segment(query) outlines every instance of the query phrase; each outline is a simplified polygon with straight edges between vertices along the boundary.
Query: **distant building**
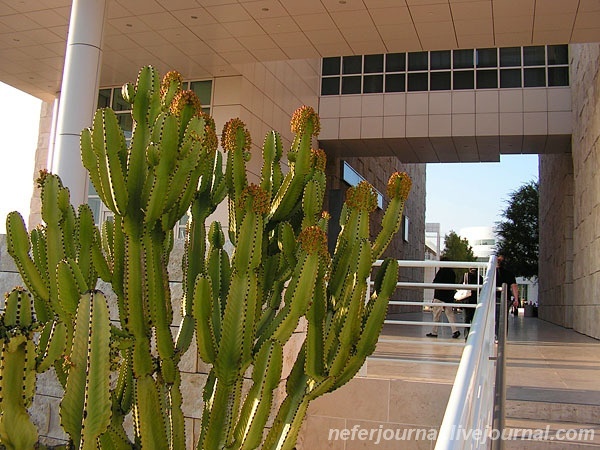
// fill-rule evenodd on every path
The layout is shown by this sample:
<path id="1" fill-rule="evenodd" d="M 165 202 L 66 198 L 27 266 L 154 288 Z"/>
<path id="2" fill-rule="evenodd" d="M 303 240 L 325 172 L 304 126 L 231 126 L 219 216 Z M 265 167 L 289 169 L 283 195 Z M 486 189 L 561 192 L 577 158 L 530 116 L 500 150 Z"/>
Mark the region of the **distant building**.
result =
<path id="1" fill-rule="evenodd" d="M 460 229 L 459 236 L 468 240 L 469 244 L 472 248 L 474 254 L 478 261 L 488 261 L 490 256 L 494 254 L 497 238 L 493 227 L 487 226 L 475 226 Z"/>

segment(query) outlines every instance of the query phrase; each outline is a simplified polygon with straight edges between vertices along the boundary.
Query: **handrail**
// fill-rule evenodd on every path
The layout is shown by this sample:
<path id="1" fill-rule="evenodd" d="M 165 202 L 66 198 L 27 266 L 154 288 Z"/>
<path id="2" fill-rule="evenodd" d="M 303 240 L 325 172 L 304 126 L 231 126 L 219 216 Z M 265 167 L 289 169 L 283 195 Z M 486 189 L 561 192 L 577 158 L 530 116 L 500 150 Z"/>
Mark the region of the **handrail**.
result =
<path id="1" fill-rule="evenodd" d="M 455 380 L 437 439 L 435 450 L 454 450 L 470 448 L 482 449 L 488 447 L 485 439 L 475 439 L 476 433 L 478 437 L 489 431 L 492 424 L 494 397 L 494 375 L 495 371 L 494 350 L 495 344 L 494 333 L 496 286 L 496 259 L 493 255 L 488 263 L 487 270 L 480 296 L 480 301 L 476 309 L 471 330 L 458 368 Z"/>

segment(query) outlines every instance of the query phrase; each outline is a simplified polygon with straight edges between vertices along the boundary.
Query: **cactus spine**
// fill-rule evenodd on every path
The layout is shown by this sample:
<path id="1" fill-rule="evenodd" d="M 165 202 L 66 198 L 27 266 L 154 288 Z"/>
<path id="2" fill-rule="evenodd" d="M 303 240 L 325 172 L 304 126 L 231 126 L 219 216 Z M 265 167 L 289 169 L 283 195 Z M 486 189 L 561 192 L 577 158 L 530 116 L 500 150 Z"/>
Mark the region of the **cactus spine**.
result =
<path id="1" fill-rule="evenodd" d="M 75 211 L 58 177 L 44 173 L 41 179 L 44 227 L 27 233 L 21 217 L 12 212 L 7 219 L 9 249 L 33 298 L 40 338 L 37 345 L 20 336 L 19 357 L 1 370 L 29 379 L 53 366 L 65 390 L 61 408 L 62 423 L 74 446 L 84 449 L 184 449 L 185 442 L 180 373 L 177 365 L 195 337 L 198 355 L 209 367 L 198 449 L 292 449 L 310 401 L 349 382 L 374 348 L 397 277 L 397 262 L 387 259 L 378 273 L 371 298 L 364 302 L 372 263 L 381 256 L 398 227 L 411 180 L 404 174 L 393 174 L 388 187 L 389 204 L 381 228 L 372 243 L 368 219 L 376 204 L 374 188 L 365 183 L 350 189 L 343 209 L 342 228 L 332 255 L 327 251 L 327 215 L 322 213 L 325 190 L 325 153 L 311 148 L 321 126 L 312 107 L 300 107 L 292 117 L 293 140 L 288 155 L 289 171 L 282 175 L 282 140 L 277 132 L 268 133 L 262 145 L 263 163 L 258 184 L 249 184 L 246 168 L 252 149 L 250 134 L 240 119 L 229 120 L 222 132 L 224 155 L 218 151 L 214 120 L 202 112 L 195 94 L 182 90 L 181 75 L 171 71 L 161 80 L 153 67 L 142 68 L 136 83 L 123 86 L 123 98 L 130 103 L 135 127 L 128 145 L 112 109 L 101 109 L 96 113 L 92 127 L 81 132 L 81 157 L 96 191 L 115 218 L 96 229 L 88 206 Z M 167 266 L 173 243 L 172 228 L 186 211 L 189 217 L 183 260 L 182 320 L 176 338 L 171 331 L 173 314 Z M 277 386 L 283 386 L 283 350 L 304 318 L 308 327 L 285 385 L 283 403 L 275 403 Z M 110 324 L 105 297 L 95 289 L 98 277 L 111 284 L 117 299 L 119 325 Z M 28 380 L 22 398 L 12 398 L 5 409 L 20 421 L 33 391 Z M 217 222 L 207 225 L 208 218 L 227 196 L 230 224 L 225 234 Z M 131 412 L 134 420 L 134 443 L 125 435 L 124 419 Z M 5 445 L 13 438 L 5 437 L 8 415 L 0 417 L 0 437 Z M 2 330 L 6 337 L 11 316 L 7 309 Z M 232 254 L 225 252 L 226 233 L 234 247 Z M 273 423 L 268 433 L 263 432 L 269 420 Z M 22 300 L 28 293 L 12 294 Z"/>

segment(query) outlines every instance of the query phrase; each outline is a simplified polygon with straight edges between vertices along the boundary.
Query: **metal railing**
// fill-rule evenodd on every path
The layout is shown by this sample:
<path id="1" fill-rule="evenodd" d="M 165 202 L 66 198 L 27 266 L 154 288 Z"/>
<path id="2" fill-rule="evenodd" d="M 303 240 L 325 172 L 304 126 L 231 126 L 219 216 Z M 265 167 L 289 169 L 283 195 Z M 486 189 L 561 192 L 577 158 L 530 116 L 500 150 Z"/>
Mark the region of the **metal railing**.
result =
<path id="1" fill-rule="evenodd" d="M 492 429 L 494 412 L 494 389 L 496 373 L 495 315 L 496 301 L 496 259 L 493 255 L 487 263 L 444 261 L 398 261 L 400 268 L 435 268 L 445 267 L 466 269 L 475 267 L 484 273 L 482 285 L 447 284 L 410 282 L 397 282 L 397 288 L 422 289 L 464 289 L 479 290 L 478 303 L 454 305 L 463 308 L 475 308 L 472 324 L 454 323 L 454 327 L 470 330 L 466 342 L 453 340 L 427 340 L 402 337 L 397 339 L 380 338 L 379 342 L 391 342 L 427 345 L 464 346 L 453 387 L 437 439 L 435 450 L 484 449 L 490 444 L 482 439 L 475 439 L 473 433 L 483 433 Z M 432 322 L 421 320 L 397 320 L 387 319 L 384 324 L 406 326 L 428 326 L 449 327 L 453 325 L 446 322 Z M 439 307 L 440 303 L 429 301 L 390 301 L 390 305 L 419 306 Z M 428 363 L 439 364 L 458 364 L 446 361 L 439 362 L 429 360 Z M 377 360 L 386 359 L 398 361 L 403 359 L 374 356 Z M 503 411 L 496 411 L 496 415 L 502 417 Z M 500 397 L 504 394 L 498 393 Z"/>
<path id="2" fill-rule="evenodd" d="M 484 449 L 491 443 L 483 436 L 491 430 L 494 412 L 494 386 L 496 378 L 495 338 L 496 278 L 496 260 L 493 256 L 488 263 L 487 271 L 474 317 L 472 329 L 468 337 L 438 436 L 435 450 Z M 505 330 L 504 326 L 498 329 Z"/>

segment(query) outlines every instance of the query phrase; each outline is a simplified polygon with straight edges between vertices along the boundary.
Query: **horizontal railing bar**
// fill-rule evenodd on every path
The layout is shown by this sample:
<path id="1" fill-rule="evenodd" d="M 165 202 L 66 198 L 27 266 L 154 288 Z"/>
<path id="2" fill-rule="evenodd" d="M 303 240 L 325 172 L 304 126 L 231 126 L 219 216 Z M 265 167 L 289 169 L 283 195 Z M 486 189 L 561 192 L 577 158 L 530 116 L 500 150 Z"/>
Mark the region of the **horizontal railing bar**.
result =
<path id="1" fill-rule="evenodd" d="M 456 323 L 452 324 L 443 322 L 435 322 L 413 321 L 409 321 L 393 320 L 387 319 L 383 322 L 386 324 L 409 325 L 430 326 L 442 326 L 449 327 L 453 325 L 459 328 L 465 328 L 471 326 L 468 324 L 460 323 Z"/>
<path id="2" fill-rule="evenodd" d="M 486 269 L 488 262 L 470 262 L 448 261 L 435 261 L 401 260 L 397 260 L 399 266 L 401 267 L 424 268 L 431 267 L 435 268 L 439 267 L 462 268 L 477 268 Z M 383 260 L 378 260 L 374 262 L 373 266 L 378 267 L 383 263 Z"/>
<path id="3" fill-rule="evenodd" d="M 389 301 L 388 304 L 390 305 L 403 306 L 401 305 L 408 306 L 439 306 L 437 307 L 456 305 L 458 305 L 454 307 L 459 307 L 476 308 L 477 306 L 476 304 L 464 303 L 450 303 L 428 302 L 423 302 L 403 301 Z"/>
<path id="4" fill-rule="evenodd" d="M 405 339 L 387 339 L 379 339 L 377 343 L 396 343 L 400 344 L 423 345 L 446 346 L 464 347 L 464 343 L 455 341 L 433 340 L 428 338 L 424 338 L 420 340 L 412 339 L 413 340 Z"/>

